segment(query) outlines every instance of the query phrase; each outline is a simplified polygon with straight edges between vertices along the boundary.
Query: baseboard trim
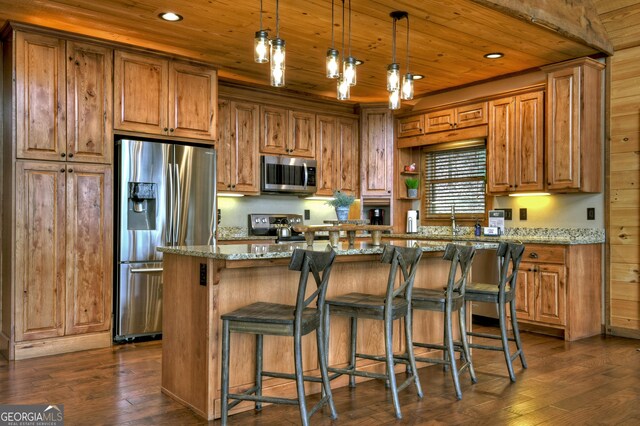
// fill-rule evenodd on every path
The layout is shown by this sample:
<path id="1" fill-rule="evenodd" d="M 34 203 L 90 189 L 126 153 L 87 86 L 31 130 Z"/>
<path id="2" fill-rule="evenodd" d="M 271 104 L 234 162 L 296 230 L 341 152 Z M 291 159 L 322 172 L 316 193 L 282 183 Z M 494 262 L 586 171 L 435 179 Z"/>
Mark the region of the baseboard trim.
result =
<path id="1" fill-rule="evenodd" d="M 617 327 L 608 326 L 606 329 L 606 334 L 609 335 L 628 338 L 636 339 L 640 339 L 640 330 L 629 329 Z"/>
<path id="2" fill-rule="evenodd" d="M 78 351 L 110 347 L 112 343 L 111 331 L 105 331 L 105 332 L 68 336 L 24 342 L 15 342 L 15 360 L 19 360 Z"/>

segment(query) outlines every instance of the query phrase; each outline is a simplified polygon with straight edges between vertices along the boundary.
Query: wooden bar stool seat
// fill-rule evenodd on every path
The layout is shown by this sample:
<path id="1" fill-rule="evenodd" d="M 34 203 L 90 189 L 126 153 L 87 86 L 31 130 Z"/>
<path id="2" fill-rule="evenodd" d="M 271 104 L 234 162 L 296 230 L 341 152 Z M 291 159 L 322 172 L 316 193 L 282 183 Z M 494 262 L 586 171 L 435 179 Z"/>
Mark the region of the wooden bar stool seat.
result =
<path id="1" fill-rule="evenodd" d="M 447 284 L 444 290 L 418 288 L 414 288 L 412 296 L 412 309 L 442 312 L 444 316 L 444 331 L 442 344 L 435 343 L 413 342 L 414 347 L 443 350 L 443 358 L 415 356 L 416 361 L 443 364 L 449 367 L 451 372 L 457 399 L 463 398 L 459 380 L 459 375 L 468 368 L 472 384 L 477 382 L 469 349 L 466 330 L 465 290 L 469 273 L 475 254 L 475 248 L 471 246 L 448 244 L 442 259 L 451 261 L 450 269 Z M 458 312 L 458 323 L 460 336 L 459 340 L 454 340 L 453 333 L 452 316 L 453 312 Z M 456 366 L 455 352 L 459 352 L 461 359 L 460 369 Z"/>
<path id="2" fill-rule="evenodd" d="M 355 388 L 355 376 L 382 379 L 389 383 L 396 417 L 402 419 L 398 396 L 398 392 L 411 384 L 415 384 L 418 396 L 422 398 L 422 391 L 413 356 L 412 341 L 412 328 L 410 312 L 411 302 L 411 294 L 418 264 L 422 255 L 421 249 L 384 245 L 381 262 L 389 264 L 390 268 L 385 295 L 352 293 L 336 297 L 326 301 L 325 314 L 325 329 L 329 331 L 329 315 L 350 317 L 350 360 L 347 368 L 329 368 L 332 379 L 344 374 L 349 375 L 350 386 Z M 357 331 L 357 322 L 359 318 L 371 319 L 384 321 L 385 356 L 360 353 L 356 351 Z M 404 354 L 393 355 L 393 337 L 392 329 L 393 321 L 402 319 L 405 323 L 405 337 L 407 342 Z M 384 374 L 356 369 L 356 358 L 382 361 L 386 362 L 386 370 Z M 394 364 L 409 362 L 411 373 L 402 384 L 397 385 L 394 369 Z"/>
<path id="3" fill-rule="evenodd" d="M 523 368 L 527 368 L 526 362 L 521 342 L 515 308 L 516 284 L 519 267 L 525 248 L 523 244 L 501 242 L 497 250 L 497 254 L 500 270 L 499 283 L 469 283 L 464 299 L 471 301 L 492 303 L 497 306 L 500 330 L 500 335 L 486 333 L 470 332 L 466 335 L 502 341 L 500 346 L 471 343 L 470 348 L 498 351 L 503 351 L 510 379 L 512 383 L 516 381 L 513 365 L 514 360 L 519 357 Z M 514 337 L 509 337 L 509 331 L 507 326 L 506 309 L 509 304 L 510 320 Z M 512 354 L 508 342 L 514 342 L 516 346 L 516 351 Z"/>
<path id="4" fill-rule="evenodd" d="M 263 402 L 298 405 L 303 426 L 308 425 L 310 417 L 325 404 L 329 405 L 332 419 L 338 418 L 336 412 L 332 397 L 327 369 L 327 358 L 325 350 L 324 324 L 322 318 L 328 281 L 336 253 L 329 247 L 329 251 L 319 252 L 297 249 L 293 252 L 289 266 L 289 270 L 300 271 L 300 277 L 295 306 L 282 304 L 259 302 L 243 307 L 221 316 L 223 324 L 222 331 L 221 410 L 221 423 L 226 426 L 229 410 L 242 401 L 254 401 L 256 410 L 261 410 Z M 230 335 L 231 332 L 256 334 L 256 348 L 255 385 L 241 394 L 229 394 Z M 295 374 L 263 371 L 263 335 L 292 336 L 294 345 Z M 316 330 L 320 377 L 305 376 L 302 361 L 302 336 Z M 264 376 L 296 380 L 297 398 L 268 397 L 262 395 L 262 380 Z M 304 381 L 309 381 L 322 383 L 323 395 L 319 402 L 308 411 L 306 404 Z M 317 288 L 305 299 L 307 283 L 312 278 Z"/>

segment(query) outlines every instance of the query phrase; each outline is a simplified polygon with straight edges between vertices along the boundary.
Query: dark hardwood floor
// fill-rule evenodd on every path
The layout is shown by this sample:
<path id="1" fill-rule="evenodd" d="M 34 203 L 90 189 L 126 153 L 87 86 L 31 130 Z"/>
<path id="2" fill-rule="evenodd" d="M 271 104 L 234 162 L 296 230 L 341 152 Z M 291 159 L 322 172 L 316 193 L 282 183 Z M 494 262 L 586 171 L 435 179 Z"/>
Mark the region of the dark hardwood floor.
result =
<path id="1" fill-rule="evenodd" d="M 517 383 L 510 383 L 501 352 L 474 351 L 474 362 L 478 376 L 478 384 L 471 385 L 467 375 L 462 377 L 464 399 L 456 401 L 449 373 L 436 366 L 419 369 L 425 396 L 421 401 L 411 387 L 401 392 L 402 421 L 395 419 L 389 393 L 381 381 L 372 381 L 359 384 L 355 389 L 337 388 L 334 393 L 339 419 L 333 422 L 324 411 L 313 416 L 313 425 L 375 425 L 402 424 L 422 425 L 457 424 L 511 424 L 520 425 L 551 424 L 555 425 L 594 424 L 639 425 L 640 418 L 640 341 L 614 337 L 599 336 L 569 343 L 557 338 L 523 332 L 524 348 L 530 368 L 524 370 L 516 363 Z M 160 392 L 161 342 L 156 341 L 113 346 L 112 348 L 13 362 L 0 359 L 0 404 L 63 403 L 66 425 L 186 425 L 207 423 L 179 404 Z M 268 406 L 259 413 L 249 412 L 230 417 L 230 425 L 283 425 L 300 423 L 296 406 Z"/>

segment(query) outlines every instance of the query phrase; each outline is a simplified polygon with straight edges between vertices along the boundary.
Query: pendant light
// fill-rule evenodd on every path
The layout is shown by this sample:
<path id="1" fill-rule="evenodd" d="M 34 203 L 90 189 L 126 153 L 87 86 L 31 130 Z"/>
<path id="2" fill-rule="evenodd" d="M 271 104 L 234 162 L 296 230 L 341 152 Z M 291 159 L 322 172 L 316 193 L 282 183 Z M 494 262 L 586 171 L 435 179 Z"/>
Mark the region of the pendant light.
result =
<path id="1" fill-rule="evenodd" d="M 263 11 L 262 4 L 262 0 L 260 2 L 260 30 L 255 33 L 254 44 L 254 61 L 257 63 L 265 63 L 269 61 L 268 36 L 268 32 L 263 30 L 262 21 L 262 15 Z"/>
<path id="2" fill-rule="evenodd" d="M 396 61 L 396 26 L 397 20 L 407 16 L 407 13 L 402 11 L 396 11 L 389 13 L 393 20 L 392 23 L 392 63 L 388 65 L 387 70 L 387 91 L 391 93 L 397 91 L 400 87 L 400 65 Z"/>
<path id="3" fill-rule="evenodd" d="M 414 95 L 414 85 L 413 76 L 409 70 L 410 57 L 409 52 L 409 34 L 410 30 L 409 23 L 409 18 L 408 13 L 406 17 L 407 23 L 407 29 L 406 52 L 406 72 L 403 77 L 401 93 L 401 98 L 404 100 L 412 100 Z"/>
<path id="4" fill-rule="evenodd" d="M 352 27 L 351 22 L 351 0 L 349 0 L 348 11 L 349 30 L 348 33 L 348 55 L 343 61 L 343 76 L 348 84 L 351 86 L 356 86 L 356 60 L 351 54 L 351 31 Z"/>
<path id="5" fill-rule="evenodd" d="M 334 38 L 334 0 L 332 0 L 332 4 L 331 31 L 331 47 L 327 50 L 326 63 L 326 77 L 331 79 L 338 78 L 340 74 L 339 65 L 339 52 L 335 49 Z"/>
<path id="6" fill-rule="evenodd" d="M 285 41 L 279 38 L 279 0 L 276 0 L 276 37 L 270 41 L 271 71 L 271 86 L 276 87 L 281 87 L 285 85 Z"/>
<path id="7" fill-rule="evenodd" d="M 337 83 L 337 100 L 348 100 L 350 97 L 350 84 L 345 78 L 344 72 L 339 75 Z M 342 0 L 342 51 L 343 63 L 344 61 L 344 51 L 345 53 L 344 42 L 345 41 L 344 32 L 345 13 L 344 6 L 345 0 Z"/>

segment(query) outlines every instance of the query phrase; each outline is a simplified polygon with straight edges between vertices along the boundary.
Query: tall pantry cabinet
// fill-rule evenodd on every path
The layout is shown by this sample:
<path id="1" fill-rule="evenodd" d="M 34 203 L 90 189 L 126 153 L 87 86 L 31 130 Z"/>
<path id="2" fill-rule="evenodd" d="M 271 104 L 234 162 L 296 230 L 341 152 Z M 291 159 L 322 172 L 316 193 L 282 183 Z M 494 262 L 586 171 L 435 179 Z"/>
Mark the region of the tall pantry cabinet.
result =
<path id="1" fill-rule="evenodd" d="M 0 332 L 0 350 L 9 360 L 111 345 L 112 231 L 112 93 L 113 53 L 110 48 L 90 42 L 63 39 L 55 34 L 34 32 L 31 28 L 12 24 L 3 31 L 3 115 L 2 266 L 2 324 Z"/>

